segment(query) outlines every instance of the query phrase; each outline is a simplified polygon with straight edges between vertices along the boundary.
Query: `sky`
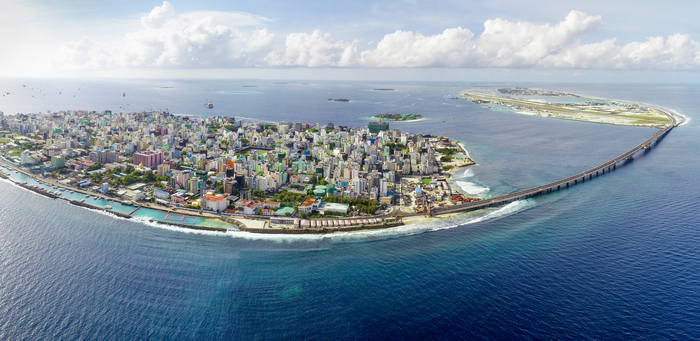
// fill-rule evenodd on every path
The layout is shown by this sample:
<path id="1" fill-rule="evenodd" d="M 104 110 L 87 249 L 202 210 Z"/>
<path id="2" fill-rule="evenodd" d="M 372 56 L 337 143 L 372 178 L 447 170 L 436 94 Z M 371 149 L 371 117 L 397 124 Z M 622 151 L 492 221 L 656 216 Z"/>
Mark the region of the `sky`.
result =
<path id="1" fill-rule="evenodd" d="M 700 46 L 699 1 L 598 1 L 549 0 L 519 1 L 502 0 L 480 1 L 310 1 L 245 0 L 161 1 L 90 0 L 0 0 L 0 77 L 231 78 L 386 80 L 563 81 L 696 82 L 700 73 Z"/>

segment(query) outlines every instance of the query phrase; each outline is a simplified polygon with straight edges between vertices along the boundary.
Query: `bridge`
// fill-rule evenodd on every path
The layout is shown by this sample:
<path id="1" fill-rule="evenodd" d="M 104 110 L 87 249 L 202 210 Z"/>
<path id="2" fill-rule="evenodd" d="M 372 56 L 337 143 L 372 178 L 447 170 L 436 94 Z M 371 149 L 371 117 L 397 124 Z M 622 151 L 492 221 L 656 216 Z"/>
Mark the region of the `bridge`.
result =
<path id="1" fill-rule="evenodd" d="M 451 206 L 434 208 L 432 210 L 432 215 L 440 215 L 464 212 L 505 205 L 512 202 L 553 192 L 579 184 L 605 173 L 616 169 L 618 163 L 634 159 L 634 154 L 643 149 L 650 149 L 652 143 L 659 141 L 675 127 L 677 123 L 673 115 L 663 112 L 670 119 L 670 123 L 645 141 L 615 158 L 598 166 L 566 178 L 544 185 L 492 198 L 474 202 L 459 204 Z"/>

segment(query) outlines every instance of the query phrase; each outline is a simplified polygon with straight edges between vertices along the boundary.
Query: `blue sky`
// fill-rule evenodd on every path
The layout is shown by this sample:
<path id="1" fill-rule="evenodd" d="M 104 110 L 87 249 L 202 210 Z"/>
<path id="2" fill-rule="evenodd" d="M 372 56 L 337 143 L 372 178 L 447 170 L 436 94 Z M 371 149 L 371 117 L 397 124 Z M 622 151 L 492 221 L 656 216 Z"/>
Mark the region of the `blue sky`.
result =
<path id="1" fill-rule="evenodd" d="M 697 18 L 700 1 L 659 1 L 401 1 L 387 2 L 355 1 L 351 2 L 307 1 L 301 3 L 268 0 L 246 1 L 50 1 L 0 0 L 0 29 L 9 34 L 1 35 L 0 76 L 65 77 L 226 77 L 265 78 L 438 80 L 442 79 L 519 80 L 619 79 L 621 74 L 632 81 L 694 81 L 700 69 L 700 25 Z"/>

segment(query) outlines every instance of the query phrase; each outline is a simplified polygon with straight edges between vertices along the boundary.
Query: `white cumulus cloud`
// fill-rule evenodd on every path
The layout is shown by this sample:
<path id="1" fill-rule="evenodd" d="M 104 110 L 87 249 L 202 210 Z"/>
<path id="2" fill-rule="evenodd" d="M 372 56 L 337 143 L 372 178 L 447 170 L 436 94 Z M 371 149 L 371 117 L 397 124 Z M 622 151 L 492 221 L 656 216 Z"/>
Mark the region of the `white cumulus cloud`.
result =
<path id="1" fill-rule="evenodd" d="M 414 68 L 512 68 L 569 69 L 700 70 L 700 44 L 686 34 L 676 34 L 665 37 L 650 37 L 643 41 L 620 44 L 615 38 L 584 44 L 580 40 L 605 26 L 602 17 L 573 10 L 559 23 L 515 22 L 500 18 L 485 21 L 483 31 L 479 34 L 462 27 L 448 28 L 438 34 L 428 35 L 408 30 L 400 30 L 384 35 L 374 49 L 358 50 L 359 38 L 348 41 L 334 39 L 331 34 L 318 29 L 311 32 L 294 32 L 286 35 L 283 46 L 275 46 L 275 34 L 264 26 L 272 19 L 242 12 L 197 11 L 176 15 L 174 7 L 166 1 L 141 19 L 144 28 L 125 35 L 122 43 L 116 46 L 106 47 L 87 37 L 64 45 L 56 55 L 57 63 L 65 67 L 94 69 L 107 68 L 182 68 L 186 69 L 213 68 L 275 67 Z"/>
<path id="2" fill-rule="evenodd" d="M 425 36 L 419 33 L 399 30 L 391 34 L 386 35 L 378 44 L 376 50 L 361 51 L 361 65 L 376 67 L 460 67 L 474 54 L 474 43 L 470 40 L 474 34 L 470 31 L 461 27 L 456 28 L 446 29 L 443 33 L 431 36 Z"/>
<path id="3" fill-rule="evenodd" d="M 165 0 L 161 6 L 157 6 L 151 11 L 149 15 L 141 18 L 141 21 L 144 27 L 149 28 L 156 28 L 160 27 L 170 18 L 174 15 L 175 11 L 173 6 Z"/>
<path id="4" fill-rule="evenodd" d="M 247 30 L 246 27 L 262 26 L 271 19 L 240 12 L 225 12 L 207 11 L 191 12 L 176 16 L 174 7 L 167 1 L 160 6 L 156 6 L 148 15 L 141 18 L 144 29 L 127 33 L 122 44 L 109 48 L 100 45 L 85 37 L 79 41 L 65 44 L 56 58 L 57 63 L 73 68 L 80 67 L 86 69 L 105 68 L 216 68 L 241 67 L 258 63 L 261 57 L 254 53 L 269 47 L 275 36 L 266 29 Z"/>
<path id="5" fill-rule="evenodd" d="M 329 33 L 323 33 L 319 30 L 314 30 L 312 34 L 302 33 L 293 33 L 286 36 L 285 52 L 272 51 L 267 55 L 265 59 L 270 65 L 277 66 L 306 66 L 310 67 L 329 66 L 352 66 L 357 60 L 357 39 L 350 42 L 345 42 L 341 40 L 334 40 Z"/>

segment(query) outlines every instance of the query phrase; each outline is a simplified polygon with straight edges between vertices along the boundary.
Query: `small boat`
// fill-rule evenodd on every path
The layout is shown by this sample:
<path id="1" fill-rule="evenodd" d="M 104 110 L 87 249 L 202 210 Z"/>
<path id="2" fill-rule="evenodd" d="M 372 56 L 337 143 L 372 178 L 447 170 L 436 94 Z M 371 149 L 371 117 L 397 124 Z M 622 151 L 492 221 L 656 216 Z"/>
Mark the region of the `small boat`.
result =
<path id="1" fill-rule="evenodd" d="M 28 184 L 28 182 L 26 181 L 23 182 L 24 184 Z"/>
<path id="2" fill-rule="evenodd" d="M 206 101 L 204 105 L 206 108 L 211 108 L 209 109 L 213 108 L 213 106 L 212 102 L 209 102 L 207 99 L 207 103 Z"/>
<path id="3" fill-rule="evenodd" d="M 73 194 L 75 192 L 71 190 L 70 193 Z"/>
<path id="4" fill-rule="evenodd" d="M 80 202 L 84 202 L 86 200 L 84 198 L 80 200 Z"/>
<path id="5" fill-rule="evenodd" d="M 124 98 L 126 96 L 124 92 L 123 95 Z"/>
<path id="6" fill-rule="evenodd" d="M 105 209 L 111 209 L 114 208 L 110 205 L 107 205 L 106 204 Z"/>

